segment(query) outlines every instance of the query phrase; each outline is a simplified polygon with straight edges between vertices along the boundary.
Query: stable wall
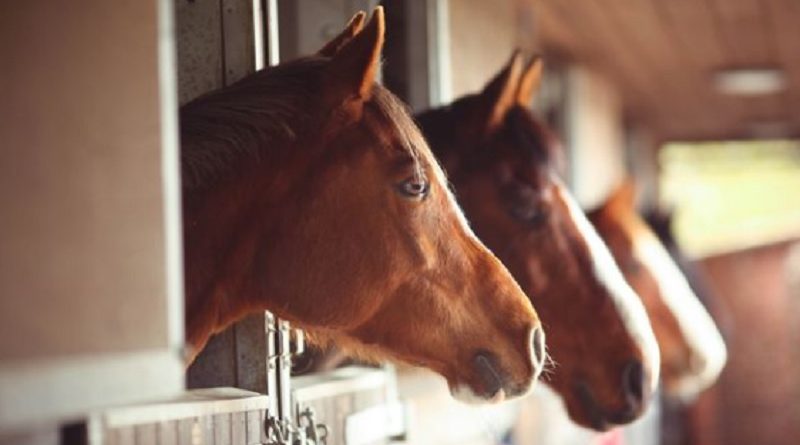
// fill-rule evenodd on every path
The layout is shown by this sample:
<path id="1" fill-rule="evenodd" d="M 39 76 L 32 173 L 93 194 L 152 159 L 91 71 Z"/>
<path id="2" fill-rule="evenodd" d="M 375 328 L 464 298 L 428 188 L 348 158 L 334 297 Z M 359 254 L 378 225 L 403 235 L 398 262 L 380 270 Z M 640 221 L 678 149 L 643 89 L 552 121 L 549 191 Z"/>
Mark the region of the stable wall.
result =
<path id="1" fill-rule="evenodd" d="M 96 0 L 85 0 L 63 8 L 39 0 L 4 4 L 0 10 L 0 86 L 3 95 L 0 104 L 0 194 L 1 212 L 0 251 L 0 431 L 36 423 L 74 418 L 90 408 L 172 394 L 183 389 L 183 320 L 175 91 L 172 73 L 171 2 L 163 1 L 115 3 Z"/>
<path id="2" fill-rule="evenodd" d="M 715 315 L 730 332 L 727 340 L 729 360 L 718 384 L 700 400 L 701 404 L 694 412 L 693 444 L 714 445 L 744 445 L 748 444 L 777 445 L 795 443 L 800 435 L 800 350 L 797 345 L 800 338 L 800 242 L 789 241 L 709 257 L 697 262 L 707 274 L 714 292 L 721 300 L 717 306 L 725 310 Z"/>
<path id="3" fill-rule="evenodd" d="M 564 138 L 568 148 L 570 170 L 571 188 L 581 205 L 588 209 L 598 206 L 625 177 L 625 137 L 622 104 L 612 85 L 596 74 L 581 67 L 575 66 L 567 70 L 566 128 Z"/>

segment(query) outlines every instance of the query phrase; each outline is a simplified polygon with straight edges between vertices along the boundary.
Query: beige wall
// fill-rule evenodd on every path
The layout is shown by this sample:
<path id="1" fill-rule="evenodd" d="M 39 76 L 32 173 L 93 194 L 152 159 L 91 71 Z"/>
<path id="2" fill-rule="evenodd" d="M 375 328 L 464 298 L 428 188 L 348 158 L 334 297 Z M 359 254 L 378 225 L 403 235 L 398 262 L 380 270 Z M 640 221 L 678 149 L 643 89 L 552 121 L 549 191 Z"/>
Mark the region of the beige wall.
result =
<path id="1" fill-rule="evenodd" d="M 145 397 L 180 389 L 182 382 L 179 349 L 182 343 L 182 317 L 176 138 L 174 89 L 170 87 L 169 2 L 86 0 L 64 7 L 40 0 L 4 4 L 0 9 L 1 100 L 0 137 L 0 206 L 0 383 L 0 430 L 5 419 L 19 419 L 20 409 L 13 401 L 28 385 L 37 391 L 26 396 L 25 404 L 39 407 L 45 419 L 55 405 L 66 403 L 65 412 L 73 412 L 80 406 Z M 95 374 L 80 374 L 96 360 L 107 365 L 128 363 L 118 376 L 103 373 L 101 367 L 93 367 Z M 159 384 L 124 390 L 116 385 L 144 382 L 160 369 Z M 138 359 L 125 362 L 108 359 L 136 352 Z M 139 362 L 163 364 L 164 368 L 137 369 Z M 102 386 L 82 395 L 82 387 Z M 72 394 L 73 400 L 58 400 L 60 395 Z M 62 361 L 70 366 L 68 371 L 61 368 Z"/>
<path id="2" fill-rule="evenodd" d="M 517 42 L 517 9 L 515 0 L 486 1 L 482 0 L 449 0 L 449 23 L 450 55 L 451 65 L 450 70 L 452 81 L 451 88 L 452 98 L 480 90 L 487 82 L 508 60 Z"/>
<path id="3" fill-rule="evenodd" d="M 579 202 L 587 209 L 600 204 L 625 176 L 625 145 L 622 108 L 621 103 L 613 88 L 596 74 L 579 67 L 569 68 L 567 76 L 566 139 L 568 144 L 571 169 L 572 188 Z"/>
<path id="4" fill-rule="evenodd" d="M 659 177 L 660 173 L 658 159 L 659 144 L 655 134 L 642 124 L 631 125 L 627 140 L 627 145 L 631 166 L 637 187 L 637 201 L 641 209 L 659 204 Z"/>

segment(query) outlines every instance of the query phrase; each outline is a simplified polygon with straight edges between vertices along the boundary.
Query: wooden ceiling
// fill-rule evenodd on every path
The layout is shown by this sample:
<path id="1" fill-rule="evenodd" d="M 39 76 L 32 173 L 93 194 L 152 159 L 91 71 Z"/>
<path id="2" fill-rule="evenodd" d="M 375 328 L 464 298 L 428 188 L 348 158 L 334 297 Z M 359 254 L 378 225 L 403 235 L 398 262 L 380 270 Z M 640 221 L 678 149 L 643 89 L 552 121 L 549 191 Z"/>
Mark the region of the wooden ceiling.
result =
<path id="1" fill-rule="evenodd" d="M 692 140 L 758 137 L 758 128 L 784 126 L 790 136 L 800 136 L 800 1 L 794 0 L 528 0 L 532 2 L 539 42 L 545 50 L 557 52 L 600 71 L 615 84 L 624 99 L 629 116 L 649 124 L 661 138 Z M 724 67 L 781 67 L 788 79 L 788 89 L 778 94 L 750 97 L 726 96 L 716 91 L 712 81 L 714 73 Z"/>

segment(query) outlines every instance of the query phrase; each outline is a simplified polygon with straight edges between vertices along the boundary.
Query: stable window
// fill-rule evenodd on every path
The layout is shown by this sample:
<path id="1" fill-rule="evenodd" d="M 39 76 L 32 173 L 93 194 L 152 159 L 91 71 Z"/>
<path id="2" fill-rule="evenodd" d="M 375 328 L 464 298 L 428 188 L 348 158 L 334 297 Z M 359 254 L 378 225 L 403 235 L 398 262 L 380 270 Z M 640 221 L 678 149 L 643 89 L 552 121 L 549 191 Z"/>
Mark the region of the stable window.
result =
<path id="1" fill-rule="evenodd" d="M 668 143 L 661 151 L 659 159 L 662 171 L 660 188 L 662 202 L 675 210 L 674 230 L 681 245 L 691 256 L 702 256 L 800 237 L 800 140 L 776 140 L 768 141 L 711 142 L 703 143 Z"/>

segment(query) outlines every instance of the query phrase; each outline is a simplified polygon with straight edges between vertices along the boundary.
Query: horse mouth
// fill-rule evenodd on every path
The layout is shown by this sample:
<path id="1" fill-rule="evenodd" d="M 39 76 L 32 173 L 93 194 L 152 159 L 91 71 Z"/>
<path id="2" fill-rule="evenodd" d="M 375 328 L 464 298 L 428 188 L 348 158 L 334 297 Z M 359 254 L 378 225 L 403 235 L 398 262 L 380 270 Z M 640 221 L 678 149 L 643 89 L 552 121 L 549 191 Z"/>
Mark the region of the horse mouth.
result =
<path id="1" fill-rule="evenodd" d="M 492 404 L 502 402 L 521 393 L 508 384 L 508 379 L 494 355 L 486 351 L 478 351 L 471 361 L 473 373 L 470 384 L 458 384 L 451 388 L 452 395 L 458 400 L 472 404 Z"/>
<path id="2" fill-rule="evenodd" d="M 627 408 L 623 410 L 612 413 L 608 413 L 600 407 L 591 390 L 585 382 L 579 382 L 575 388 L 575 394 L 585 411 L 589 426 L 595 430 L 603 432 L 617 426 L 629 423 L 638 417 L 638 412 L 632 408 Z"/>

